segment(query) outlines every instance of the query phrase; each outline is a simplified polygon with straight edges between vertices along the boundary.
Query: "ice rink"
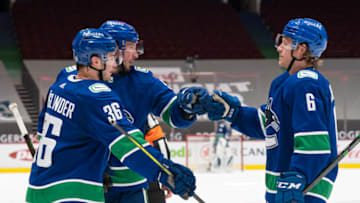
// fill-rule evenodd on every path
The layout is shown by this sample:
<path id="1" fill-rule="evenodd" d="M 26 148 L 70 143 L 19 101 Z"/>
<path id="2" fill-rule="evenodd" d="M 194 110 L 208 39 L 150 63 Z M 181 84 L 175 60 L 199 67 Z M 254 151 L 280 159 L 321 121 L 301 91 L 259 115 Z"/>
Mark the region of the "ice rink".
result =
<path id="1" fill-rule="evenodd" d="M 264 182 L 264 170 L 250 170 L 252 171 L 223 173 L 197 173 L 197 188 L 196 193 L 207 203 L 264 203 L 264 193 L 265 189 Z M 360 197 L 358 184 L 360 181 L 360 169 L 341 169 L 337 180 L 330 198 L 329 203 L 360 203 Z M 0 203 L 23 203 L 25 198 L 26 189 L 28 181 L 29 173 L 0 173 L 0 189 L 1 193 L 0 198 Z M 167 201 L 169 203 L 177 203 L 184 202 L 193 203 L 198 202 L 191 198 L 190 200 L 186 201 L 174 196 Z"/>

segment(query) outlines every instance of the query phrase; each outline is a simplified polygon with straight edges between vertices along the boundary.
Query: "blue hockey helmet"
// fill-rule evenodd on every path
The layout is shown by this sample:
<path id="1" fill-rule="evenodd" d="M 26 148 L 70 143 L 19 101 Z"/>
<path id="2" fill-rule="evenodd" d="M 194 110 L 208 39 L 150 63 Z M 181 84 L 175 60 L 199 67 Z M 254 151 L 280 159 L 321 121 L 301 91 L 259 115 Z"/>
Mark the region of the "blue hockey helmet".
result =
<path id="1" fill-rule="evenodd" d="M 134 27 L 124 22 L 116 20 L 108 20 L 100 26 L 100 29 L 102 29 L 109 33 L 118 43 L 119 49 L 124 50 L 125 48 L 126 41 L 128 41 L 138 43 L 139 37 L 138 33 L 136 32 Z"/>
<path id="2" fill-rule="evenodd" d="M 101 58 L 104 63 L 108 60 L 107 54 L 116 50 L 116 41 L 108 33 L 103 30 L 98 29 L 88 28 L 89 29 L 84 29 L 79 32 L 75 37 L 72 43 L 73 54 L 73 58 L 76 64 L 87 65 L 91 64 L 91 57 L 95 55 Z"/>
<path id="3" fill-rule="evenodd" d="M 303 43 L 307 44 L 314 57 L 320 57 L 323 51 L 326 49 L 328 40 L 327 33 L 323 25 L 319 22 L 315 20 L 308 18 L 301 18 L 297 19 L 290 20 L 283 30 L 283 35 L 289 37 L 293 39 L 292 45 L 292 49 L 295 49 L 299 44 Z"/>

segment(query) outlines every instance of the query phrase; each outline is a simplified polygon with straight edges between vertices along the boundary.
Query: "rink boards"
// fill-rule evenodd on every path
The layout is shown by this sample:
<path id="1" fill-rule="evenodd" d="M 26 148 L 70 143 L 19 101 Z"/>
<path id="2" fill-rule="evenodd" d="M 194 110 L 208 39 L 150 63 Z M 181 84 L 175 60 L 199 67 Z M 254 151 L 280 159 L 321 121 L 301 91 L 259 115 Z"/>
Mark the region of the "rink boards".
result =
<path id="1" fill-rule="evenodd" d="M 6 143 L 2 143 L 0 146 L 0 172 L 29 172 L 32 161 L 32 157 L 27 148 L 25 143 L 16 143 L 12 144 Z M 243 165 L 246 170 L 259 169 L 265 169 L 265 164 L 266 156 L 265 143 L 262 141 L 244 141 L 242 153 L 243 153 Z M 177 141 L 175 142 L 169 142 L 169 147 L 171 150 L 171 156 L 173 160 L 179 163 L 185 164 L 186 158 L 185 142 L 181 141 Z M 340 168 L 360 168 L 360 145 L 359 145 L 345 157 L 340 164 Z M 338 143 L 338 149 L 340 153 L 352 140 L 340 140 Z M 203 152 L 195 152 L 191 151 L 191 156 L 198 156 L 202 157 Z M 234 164 L 234 168 L 239 168 L 239 162 L 235 160 Z"/>

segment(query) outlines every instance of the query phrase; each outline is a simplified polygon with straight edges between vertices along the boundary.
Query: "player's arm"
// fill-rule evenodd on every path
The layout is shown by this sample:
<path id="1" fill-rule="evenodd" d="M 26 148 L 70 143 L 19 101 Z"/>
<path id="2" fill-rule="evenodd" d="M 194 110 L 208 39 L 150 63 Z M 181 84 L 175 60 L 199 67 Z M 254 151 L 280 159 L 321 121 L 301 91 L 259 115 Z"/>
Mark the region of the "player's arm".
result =
<path id="1" fill-rule="evenodd" d="M 198 103 L 208 96 L 209 98 L 207 91 L 203 88 L 195 87 L 183 89 L 176 95 L 173 91 L 157 78 L 151 76 L 151 87 L 149 92 L 150 94 L 149 96 L 152 102 L 152 110 L 153 114 L 162 118 L 164 122 L 171 127 L 176 128 L 185 128 L 191 126 L 196 120 L 196 113 L 201 114 L 205 113 L 201 105 L 197 104 Z M 197 95 L 195 99 L 195 94 Z"/>
<path id="2" fill-rule="evenodd" d="M 132 141 L 110 124 L 110 121 L 114 121 L 126 131 L 134 139 L 141 145 L 157 160 L 161 163 L 165 164 L 168 168 L 175 176 L 175 188 L 171 188 L 174 193 L 181 195 L 188 192 L 190 197 L 195 189 L 195 179 L 191 171 L 185 167 L 177 164 L 169 160 L 164 158 L 160 152 L 151 146 L 148 142 L 144 140 L 144 136 L 141 131 L 133 126 L 124 115 L 120 100 L 111 92 L 110 88 L 106 89 L 110 92 L 105 91 L 105 87 L 94 88 L 99 89 L 103 88 L 104 92 L 98 93 L 95 101 L 89 98 L 82 100 L 87 102 L 88 106 L 87 110 L 93 118 L 91 121 L 83 121 L 86 126 L 92 129 L 95 135 L 94 139 L 97 139 L 107 146 L 113 155 L 114 155 L 126 166 L 137 173 L 145 177 L 150 181 L 154 182 L 158 180 L 164 185 L 169 186 L 167 176 L 153 160 L 135 145 Z"/>
<path id="3" fill-rule="evenodd" d="M 250 137 L 258 139 L 265 139 L 265 116 L 263 112 L 264 106 L 258 109 L 251 107 L 240 106 L 242 105 L 238 98 L 230 95 L 225 92 L 215 91 L 214 94 L 217 94 L 221 99 L 221 101 L 217 100 L 217 101 L 213 100 L 212 102 L 205 106 L 209 119 L 214 121 L 224 119 L 231 123 L 231 127 L 244 134 Z M 228 105 L 228 108 L 224 107 Z"/>

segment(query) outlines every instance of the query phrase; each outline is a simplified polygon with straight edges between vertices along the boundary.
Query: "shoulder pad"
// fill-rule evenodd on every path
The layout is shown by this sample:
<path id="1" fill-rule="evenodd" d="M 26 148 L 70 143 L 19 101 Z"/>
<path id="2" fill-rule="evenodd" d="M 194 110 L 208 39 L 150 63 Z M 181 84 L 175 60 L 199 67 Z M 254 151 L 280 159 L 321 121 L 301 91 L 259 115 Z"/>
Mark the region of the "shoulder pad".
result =
<path id="1" fill-rule="evenodd" d="M 316 80 L 318 79 L 318 74 L 316 72 L 309 70 L 300 70 L 297 74 L 297 78 L 301 79 L 302 78 L 312 78 Z"/>
<path id="2" fill-rule="evenodd" d="M 145 73 L 148 73 L 149 71 L 149 69 L 148 68 L 144 68 L 136 66 L 134 66 L 134 70 L 137 71 Z"/>
<path id="3" fill-rule="evenodd" d="M 65 67 L 65 71 L 69 73 L 69 72 L 73 72 L 73 71 L 77 70 L 76 65 L 72 65 L 72 66 Z"/>
<path id="4" fill-rule="evenodd" d="M 89 90 L 94 93 L 107 92 L 111 92 L 111 89 L 106 85 L 102 83 L 95 83 L 89 86 Z"/>

